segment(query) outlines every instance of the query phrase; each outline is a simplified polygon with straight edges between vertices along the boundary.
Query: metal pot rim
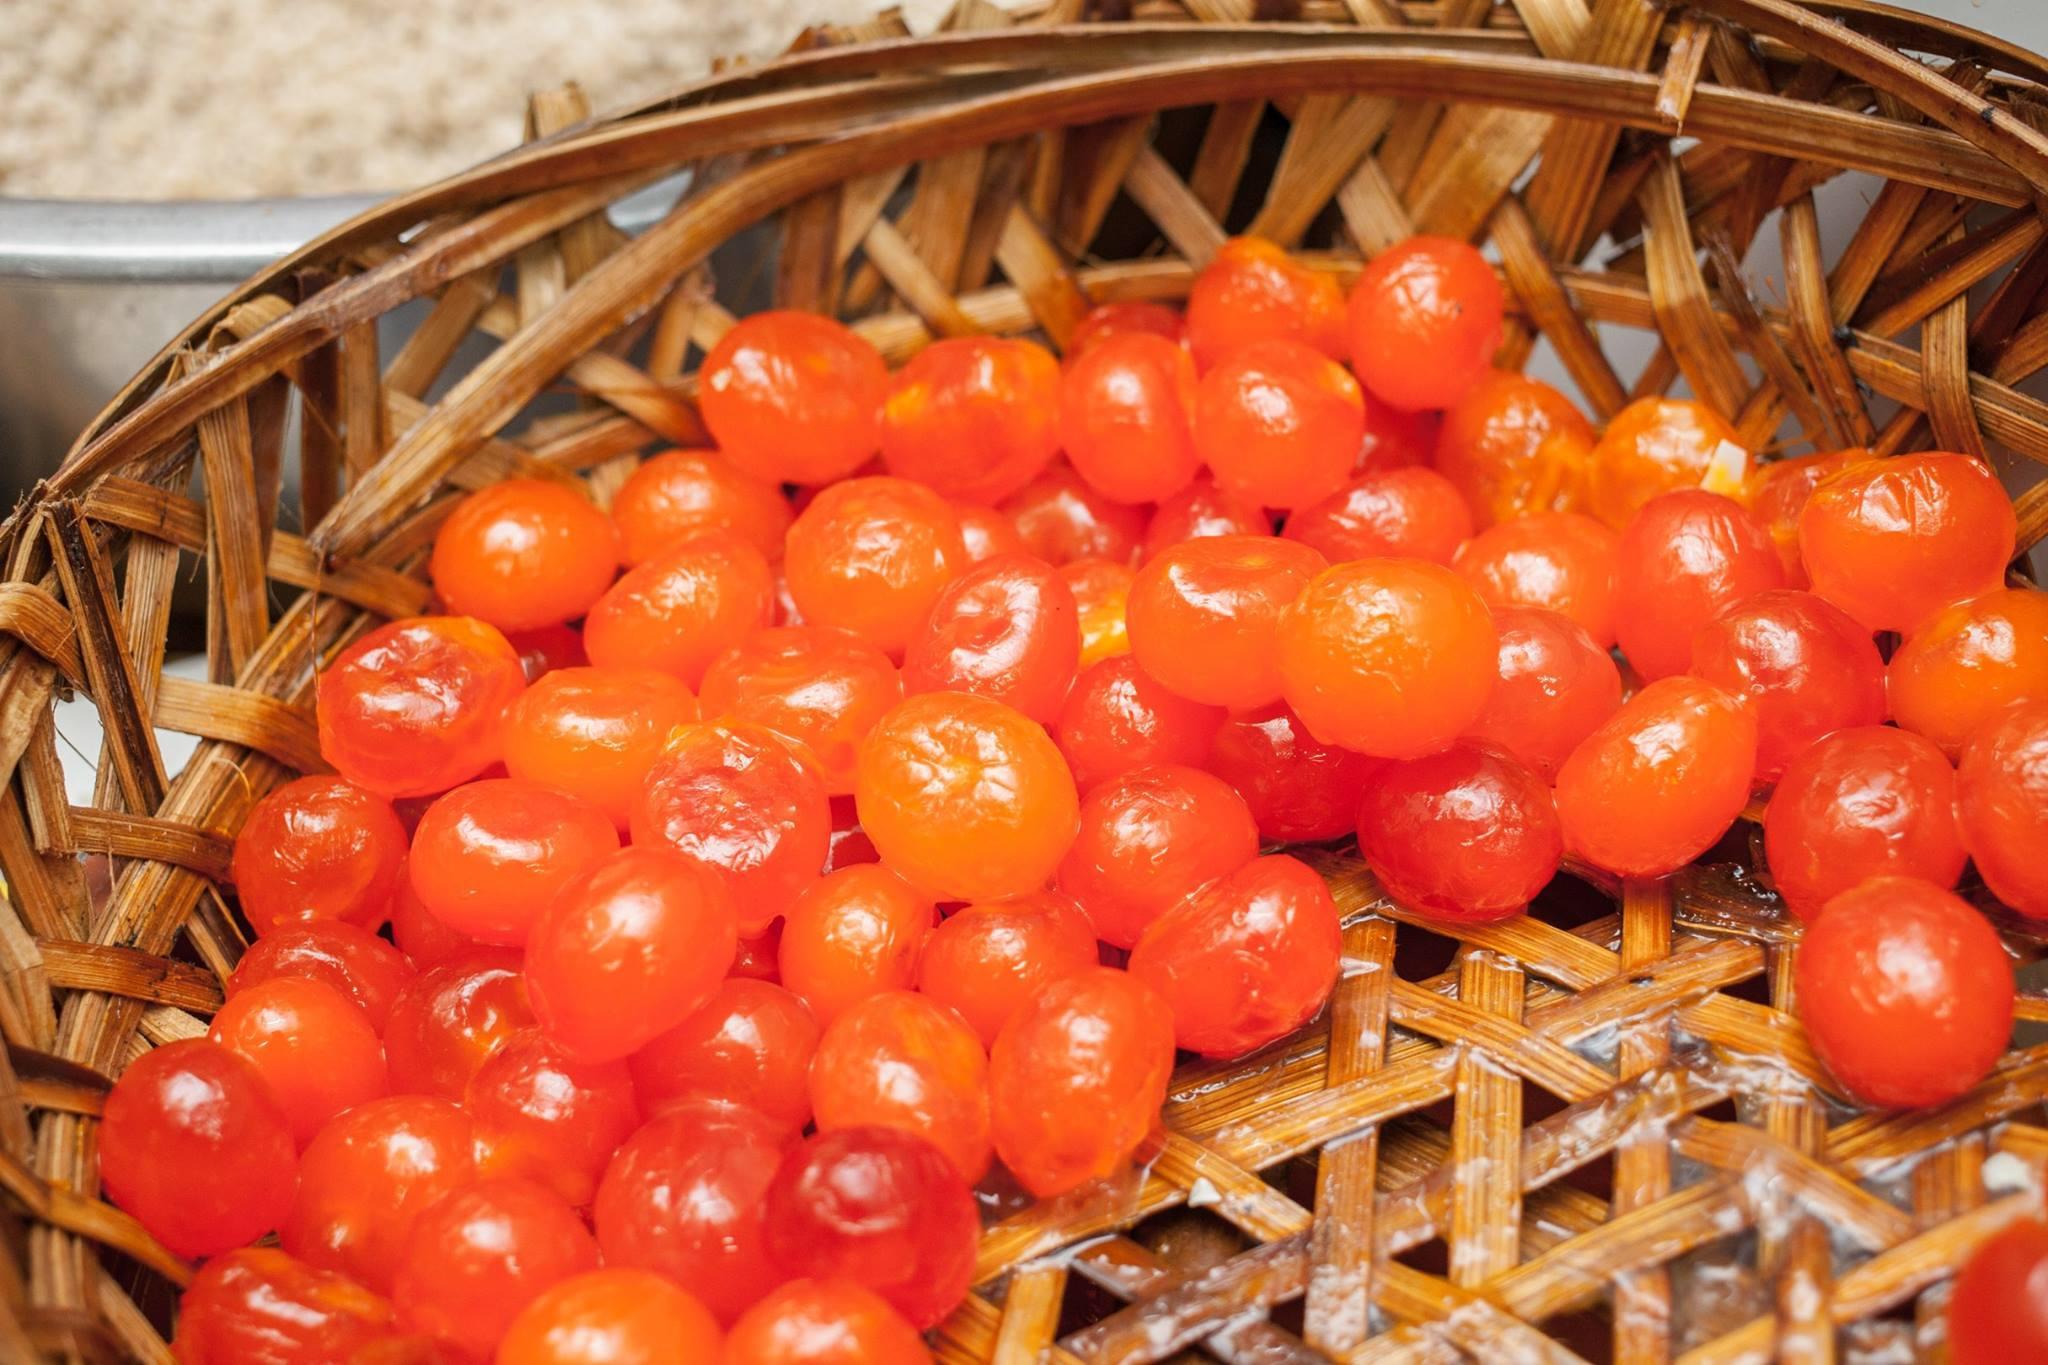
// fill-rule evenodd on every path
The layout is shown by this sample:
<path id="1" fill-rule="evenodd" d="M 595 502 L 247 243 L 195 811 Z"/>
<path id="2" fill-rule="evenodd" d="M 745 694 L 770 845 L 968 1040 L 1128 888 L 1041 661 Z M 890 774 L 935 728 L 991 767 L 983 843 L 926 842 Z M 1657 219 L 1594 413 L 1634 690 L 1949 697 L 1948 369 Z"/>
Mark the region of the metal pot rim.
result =
<path id="1" fill-rule="evenodd" d="M 228 200 L 157 201 L 14 198 L 0 196 L 0 279 L 236 285 L 329 230 L 388 200 L 382 193 Z M 686 180 L 678 176 L 622 200 L 612 210 L 613 221 L 629 232 L 645 227 L 676 201 Z"/>

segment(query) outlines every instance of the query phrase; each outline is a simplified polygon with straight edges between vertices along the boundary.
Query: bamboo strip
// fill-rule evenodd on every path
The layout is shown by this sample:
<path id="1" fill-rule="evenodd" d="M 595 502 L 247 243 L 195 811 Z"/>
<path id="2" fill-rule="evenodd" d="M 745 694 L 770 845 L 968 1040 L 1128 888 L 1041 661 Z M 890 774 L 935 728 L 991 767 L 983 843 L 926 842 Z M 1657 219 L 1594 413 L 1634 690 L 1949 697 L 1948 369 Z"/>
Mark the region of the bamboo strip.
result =
<path id="1" fill-rule="evenodd" d="M 1198 268 L 1208 263 L 1227 237 L 1217 218 L 1190 183 L 1183 181 L 1154 149 L 1145 147 L 1135 156 L 1122 186 L 1148 215 L 1183 259 Z"/>
<path id="2" fill-rule="evenodd" d="M 136 999 L 212 1013 L 224 1000 L 218 980 L 205 970 L 119 946 L 42 939 L 38 944 L 48 981 L 59 987 L 104 991 Z"/>
<path id="3" fill-rule="evenodd" d="M 1371 1333 L 1374 1192 L 1377 1182 L 1378 1130 L 1373 1128 L 1323 1150 L 1318 1163 L 1315 1214 L 1303 1336 L 1309 1345 L 1333 1357 L 1357 1349 Z M 1331 1038 L 1326 1071 L 1327 1083 L 1340 1085 L 1369 1075 L 1383 1065 L 1393 972 L 1394 928 L 1384 920 L 1372 919 L 1346 929 L 1344 943 L 1347 967 L 1330 1006 Z"/>
<path id="4" fill-rule="evenodd" d="M 989 1358 L 991 1365 L 1037 1365 L 1051 1347 L 1066 1279 L 1066 1270 L 1055 1262 L 1021 1268 L 1012 1275 L 1003 1304 L 1002 1322 Z"/>

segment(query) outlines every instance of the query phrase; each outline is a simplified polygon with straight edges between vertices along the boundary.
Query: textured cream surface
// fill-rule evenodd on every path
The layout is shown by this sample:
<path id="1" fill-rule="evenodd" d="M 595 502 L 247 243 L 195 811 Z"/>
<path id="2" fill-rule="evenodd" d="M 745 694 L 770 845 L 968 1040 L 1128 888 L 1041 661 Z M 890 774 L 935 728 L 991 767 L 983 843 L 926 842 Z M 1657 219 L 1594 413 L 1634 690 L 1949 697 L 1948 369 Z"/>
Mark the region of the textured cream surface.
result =
<path id="1" fill-rule="evenodd" d="M 0 0 L 0 195 L 179 199 L 392 190 L 430 181 L 519 142 L 526 93 L 576 79 L 601 110 L 656 95 L 702 74 L 719 55 L 769 56 L 781 50 L 809 24 L 862 20 L 891 5 L 882 0 L 174 0 Z M 951 0 L 903 0 L 913 26 L 934 24 Z"/>

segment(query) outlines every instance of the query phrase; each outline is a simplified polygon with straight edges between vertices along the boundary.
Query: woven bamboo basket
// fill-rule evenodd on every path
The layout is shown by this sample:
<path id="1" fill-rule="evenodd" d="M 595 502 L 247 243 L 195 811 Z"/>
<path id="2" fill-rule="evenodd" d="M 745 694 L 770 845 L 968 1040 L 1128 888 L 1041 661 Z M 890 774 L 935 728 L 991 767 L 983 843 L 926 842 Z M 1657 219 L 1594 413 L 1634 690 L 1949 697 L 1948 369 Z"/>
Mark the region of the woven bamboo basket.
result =
<path id="1" fill-rule="evenodd" d="M 1758 449 L 1939 447 L 1988 454 L 2017 490 L 2022 546 L 2048 536 L 2048 408 L 2016 388 L 2048 363 L 2048 62 L 1978 34 L 1859 0 L 1424 0 L 1054 0 L 1033 12 L 968 4 L 941 36 L 910 42 L 892 20 L 593 123 L 572 91 L 536 98 L 529 146 L 387 203 L 248 282 L 162 350 L 0 532 L 0 855 L 10 902 L 0 914 L 0 1359 L 165 1359 L 172 1289 L 190 1270 L 97 1196 L 94 1120 L 110 1078 L 150 1045 L 200 1033 L 246 940 L 227 875 L 232 839 L 254 800 L 318 763 L 311 690 L 321 660 L 380 620 L 425 610 L 424 549 L 455 495 L 511 473 L 584 483 L 601 502 L 648 450 L 703 443 L 691 366 L 740 309 L 773 302 L 840 313 L 898 362 L 936 335 L 1033 331 L 1057 346 L 1092 302 L 1176 298 L 1228 232 L 1256 231 L 1339 272 L 1418 228 L 1489 242 L 1510 290 L 1505 366 L 1546 344 L 1596 417 L 1680 384 L 1730 416 Z M 933 1337 L 944 1361 L 1791 1360 L 1940 1358 L 1945 1282 L 1974 1244 L 2037 1204 L 2048 1143 L 2048 1044 L 2014 1048 L 1981 1087 L 1931 1113 L 1858 1113 L 1809 1050 L 1791 996 L 1797 927 L 1759 882 L 1742 826 L 1712 861 L 1655 885 L 1566 876 L 1528 916 L 1443 936 L 1404 917 L 1342 847 L 1315 851 L 1347 914 L 1349 971 L 1317 1024 L 1252 1058 L 1182 1071 L 1143 1169 L 1112 1189 L 992 1213 L 973 1297 Z M 67 798 L 53 703 L 85 698 L 105 727 L 89 805 Z M 205 680 L 165 675 L 176 586 L 203 585 Z M 684 169 L 693 177 L 679 206 L 632 239 L 602 216 L 613 200 Z M 1873 177 L 1854 233 L 1824 243 L 1815 196 L 1852 175 Z M 1772 288 L 1751 289 L 1738 265 L 1760 238 L 1783 254 Z M 415 301 L 421 320 L 395 353 L 379 354 L 378 319 Z M 745 230 L 761 273 L 706 269 L 710 253 Z M 1624 331 L 1654 338 L 1633 375 L 1608 358 Z M 191 761 L 168 772 L 156 730 L 198 737 Z M 2038 954 L 2023 926 L 1989 906 L 2022 961 Z M 2022 1021 L 2048 1020 L 2048 998 L 2022 996 Z"/>

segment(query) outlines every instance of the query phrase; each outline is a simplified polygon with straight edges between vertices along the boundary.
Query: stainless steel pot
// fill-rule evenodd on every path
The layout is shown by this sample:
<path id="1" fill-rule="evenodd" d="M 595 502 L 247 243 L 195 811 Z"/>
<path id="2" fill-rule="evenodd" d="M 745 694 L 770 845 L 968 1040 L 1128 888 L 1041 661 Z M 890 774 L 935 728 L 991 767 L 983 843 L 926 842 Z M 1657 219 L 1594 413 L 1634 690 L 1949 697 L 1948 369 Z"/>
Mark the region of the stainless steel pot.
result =
<path id="1" fill-rule="evenodd" d="M 382 201 L 383 195 L 352 195 L 236 201 L 135 202 L 0 198 L 0 511 L 56 468 L 77 433 L 171 339 L 236 285 L 306 242 Z M 628 232 L 643 228 L 671 206 L 687 184 L 680 175 L 623 200 L 611 210 L 614 221 Z M 385 320 L 383 347 L 391 355 L 425 309 L 405 309 Z"/>
<path id="2" fill-rule="evenodd" d="M 0 494 L 8 504 L 57 465 L 74 436 L 165 342 L 232 286 L 304 242 L 378 202 L 374 195 L 241 201 L 159 203 L 0 199 Z"/>

